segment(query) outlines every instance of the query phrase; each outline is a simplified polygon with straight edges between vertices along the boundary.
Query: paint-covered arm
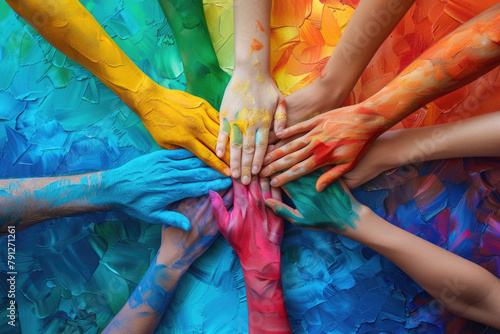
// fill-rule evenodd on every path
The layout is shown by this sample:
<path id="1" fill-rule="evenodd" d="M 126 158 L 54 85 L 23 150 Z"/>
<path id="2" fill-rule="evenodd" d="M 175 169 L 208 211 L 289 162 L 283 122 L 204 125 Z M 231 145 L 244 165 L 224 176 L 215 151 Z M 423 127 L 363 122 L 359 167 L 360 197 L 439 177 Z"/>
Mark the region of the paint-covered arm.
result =
<path id="1" fill-rule="evenodd" d="M 286 172 L 274 178 L 271 184 L 278 186 L 304 175 L 322 166 L 336 165 L 318 179 L 317 188 L 320 191 L 345 173 L 353 169 L 375 139 L 408 115 L 431 101 L 467 84 L 500 64 L 500 3 L 474 18 L 431 47 L 406 68 L 403 72 L 379 92 L 360 104 L 330 111 L 284 130 L 282 138 L 299 135 L 300 137 L 269 153 L 264 162 L 272 163 L 263 170 L 262 176 L 267 176 L 275 172 L 289 168 Z"/>
<path id="2" fill-rule="evenodd" d="M 158 0 L 173 32 L 182 61 L 187 84 L 186 88 L 186 92 L 202 98 L 208 101 L 215 109 L 219 110 L 222 99 L 223 93 L 231 77 L 221 69 L 210 37 L 204 12 L 202 0 L 187 1 L 179 0 Z"/>
<path id="3" fill-rule="evenodd" d="M 171 204 L 167 209 L 183 214 L 192 222 L 191 230 L 187 232 L 176 227 L 163 226 L 161 246 L 157 254 L 143 278 L 132 294 L 127 302 L 102 333 L 106 334 L 115 333 L 119 334 L 126 333 L 142 334 L 153 333 L 158 325 L 172 297 L 179 282 L 191 264 L 206 251 L 219 235 L 216 221 L 211 209 L 211 203 L 208 196 L 198 198 L 190 198 Z M 224 197 L 225 205 L 232 203 L 232 191 Z"/>
<path id="4" fill-rule="evenodd" d="M 8 226 L 16 226 L 20 230 L 42 221 L 55 218 L 97 211 L 115 210 L 124 212 L 137 218 L 153 223 L 160 223 L 178 226 L 186 229 L 190 228 L 189 220 L 181 214 L 165 210 L 165 205 L 184 198 L 205 195 L 210 190 L 220 191 L 231 186 L 231 180 L 206 165 L 187 150 L 161 150 L 136 159 L 118 168 L 102 172 L 74 176 L 27 179 L 0 180 L 0 233 L 6 233 Z"/>
<path id="5" fill-rule="evenodd" d="M 309 119 L 321 113 L 338 108 L 343 104 L 378 49 L 400 21 L 416 0 L 361 0 L 347 26 L 334 49 L 327 63 L 316 80 L 307 86 L 291 94 L 286 98 L 287 110 L 287 125 L 291 126 Z"/>
<path id="6" fill-rule="evenodd" d="M 273 123 L 276 132 L 280 132 L 286 125 L 286 116 L 284 99 L 270 75 L 270 22 L 271 0 L 234 0 L 235 58 L 235 68 L 231 80 L 226 89 L 221 106 L 220 119 L 221 126 L 218 137 L 217 154 L 221 158 L 229 148 L 230 155 L 231 175 L 235 178 L 241 178 L 243 184 L 248 185 L 251 180 L 251 174 L 256 175 L 261 169 L 269 138 L 269 131 Z"/>
<path id="7" fill-rule="evenodd" d="M 186 148 L 194 153 L 202 160 L 222 173 L 228 166 L 215 155 L 218 129 L 218 112 L 204 100 L 183 92 L 163 88 L 146 76 L 118 46 L 78 0 L 62 0 L 49 2 L 40 0 L 7 0 L 8 4 L 49 42 L 60 51 L 89 70 L 122 99 L 142 120 L 145 126 L 159 145 L 165 148 L 170 148 L 174 145 Z M 229 163 L 229 154 L 224 157 Z"/>
<path id="8" fill-rule="evenodd" d="M 280 248 L 284 230 L 283 221 L 264 205 L 264 200 L 273 198 L 280 201 L 281 196 L 278 189 L 271 189 L 267 179 L 259 179 L 255 176 L 248 187 L 237 181 L 233 181 L 234 201 L 233 210 L 229 214 L 221 198 L 214 192 L 210 193 L 214 213 L 221 232 L 236 252 L 239 257 L 245 281 L 249 316 L 249 333 L 253 334 L 260 333 L 292 333 L 284 303 L 281 279 L 281 259 Z"/>
<path id="9" fill-rule="evenodd" d="M 321 193 L 315 191 L 314 184 L 321 173 L 316 172 L 289 183 L 284 187 L 298 209 L 293 209 L 282 203 L 275 200 L 267 200 L 266 204 L 273 208 L 275 212 L 300 227 L 315 229 L 327 229 L 357 241 L 373 249 L 393 262 L 450 311 L 458 315 L 500 329 L 500 280 L 482 267 L 422 239 L 391 224 L 378 216 L 367 207 L 357 202 L 349 192 L 346 186 L 337 181 Z"/>
<path id="10" fill-rule="evenodd" d="M 372 179 L 384 171 L 403 165 L 425 161 L 465 157 L 500 157 L 500 130 L 500 111 L 478 116 L 454 122 L 421 128 L 388 131 L 375 140 L 370 149 L 355 168 L 350 172 L 343 175 L 343 179 L 347 186 L 352 189 Z"/>

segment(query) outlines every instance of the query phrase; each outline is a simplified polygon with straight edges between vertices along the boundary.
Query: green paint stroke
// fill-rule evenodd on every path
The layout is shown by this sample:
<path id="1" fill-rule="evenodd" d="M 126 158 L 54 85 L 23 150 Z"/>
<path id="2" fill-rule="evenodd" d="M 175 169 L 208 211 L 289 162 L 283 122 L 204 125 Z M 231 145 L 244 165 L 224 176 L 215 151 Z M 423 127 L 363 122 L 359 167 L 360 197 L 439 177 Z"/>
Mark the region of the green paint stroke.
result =
<path id="1" fill-rule="evenodd" d="M 229 123 L 227 118 L 225 117 L 223 118 L 223 122 L 222 131 L 224 131 L 225 133 L 229 133 L 230 129 Z"/>
<path id="2" fill-rule="evenodd" d="M 349 227 L 356 229 L 355 221 L 359 220 L 358 212 L 361 208 L 359 204 L 351 199 L 351 198 L 344 190 L 340 183 L 336 181 L 329 186 L 322 192 L 318 193 L 315 188 L 316 182 L 323 173 L 316 171 L 298 179 L 288 183 L 284 186 L 302 217 L 289 217 L 292 213 L 288 211 L 285 218 L 294 219 L 297 226 L 301 227 L 317 229 L 327 229 L 332 230 L 337 233 L 345 232 Z M 286 209 L 280 208 L 281 213 Z"/>
<path id="3" fill-rule="evenodd" d="M 232 144 L 241 146 L 242 144 L 242 134 L 239 128 L 236 124 L 232 124 L 232 134 L 231 136 L 232 140 Z"/>

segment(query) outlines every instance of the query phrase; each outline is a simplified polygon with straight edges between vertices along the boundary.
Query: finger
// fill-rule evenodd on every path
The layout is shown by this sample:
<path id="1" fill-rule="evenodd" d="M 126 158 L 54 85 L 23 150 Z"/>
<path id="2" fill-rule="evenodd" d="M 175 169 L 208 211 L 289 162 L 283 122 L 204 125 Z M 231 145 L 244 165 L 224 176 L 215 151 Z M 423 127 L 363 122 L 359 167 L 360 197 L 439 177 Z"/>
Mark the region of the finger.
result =
<path id="1" fill-rule="evenodd" d="M 217 143 L 216 148 L 217 156 L 221 158 L 223 157 L 225 152 L 226 152 L 226 148 L 230 130 L 230 126 L 227 117 L 222 117 L 221 115 L 221 123 L 218 135 Z"/>
<path id="2" fill-rule="evenodd" d="M 283 131 L 285 128 L 287 123 L 286 104 L 284 97 L 280 95 L 274 117 L 274 130 L 276 134 L 277 137 L 282 137 L 283 133 Z"/>
<path id="3" fill-rule="evenodd" d="M 266 199 L 264 200 L 273 198 L 272 196 L 272 192 L 271 192 L 273 188 L 270 186 L 270 182 L 269 178 L 267 178 L 259 177 L 260 188 L 262 192 L 263 198 Z"/>
<path id="4" fill-rule="evenodd" d="M 241 182 L 245 185 L 250 184 L 251 178 L 251 174 L 252 162 L 254 157 L 255 149 L 255 132 L 249 129 L 246 134 L 243 138 L 243 142 L 241 162 Z"/>
<path id="5" fill-rule="evenodd" d="M 300 137 L 279 148 L 276 148 L 271 152 L 264 158 L 264 164 L 267 165 L 283 157 L 299 150 L 305 147 L 309 144 L 309 139 L 306 137 Z M 262 176 L 266 176 L 268 174 L 262 174 Z"/>
<path id="6" fill-rule="evenodd" d="M 257 175 L 260 171 L 262 167 L 268 143 L 269 130 L 266 128 L 257 130 L 256 147 L 255 154 L 253 158 L 252 167 L 252 174 Z"/>
<path id="7" fill-rule="evenodd" d="M 168 159 L 175 160 L 182 160 L 194 157 L 196 156 L 193 153 L 186 149 L 175 149 L 173 150 L 163 150 L 159 151 L 162 156 Z"/>
<path id="8" fill-rule="evenodd" d="M 315 126 L 316 122 L 315 118 L 308 120 L 297 124 L 288 128 L 285 128 L 281 133 L 281 135 L 276 134 L 280 139 L 284 139 L 289 137 L 293 135 L 309 131 Z"/>
<path id="9" fill-rule="evenodd" d="M 236 124 L 231 124 L 230 147 L 230 162 L 231 174 L 233 178 L 239 178 L 241 174 L 241 154 L 243 139 L 242 134 L 239 128 Z"/>
<path id="10" fill-rule="evenodd" d="M 215 216 L 220 231 L 226 231 L 229 221 L 229 212 L 228 212 L 220 195 L 213 191 L 210 191 L 210 197 L 212 206 L 212 210 Z"/>
<path id="11" fill-rule="evenodd" d="M 222 179 L 226 179 L 231 180 L 228 177 L 218 172 L 212 168 L 205 165 L 204 167 L 186 170 L 171 171 L 171 178 L 175 181 L 173 182 L 168 179 L 165 180 L 165 184 L 182 183 L 180 184 L 193 183 L 203 183 L 214 180 Z"/>
<path id="12" fill-rule="evenodd" d="M 277 137 L 275 132 L 273 131 L 275 130 L 271 130 L 269 134 L 268 144 L 276 144 L 280 139 Z"/>
<path id="13" fill-rule="evenodd" d="M 280 201 L 282 201 L 282 197 L 281 188 L 279 187 L 271 187 L 271 194 L 273 199 Z"/>
<path id="14" fill-rule="evenodd" d="M 210 133 L 216 137 L 217 137 L 220 129 L 218 121 L 208 120 L 204 120 L 204 123 L 206 128 Z"/>
<path id="15" fill-rule="evenodd" d="M 211 107 L 207 108 L 207 114 L 211 120 L 213 120 L 218 126 L 219 124 L 220 119 L 219 114 L 219 112 L 207 102 L 207 104 Z"/>
<path id="16" fill-rule="evenodd" d="M 229 178 L 223 178 L 225 179 L 220 179 L 201 182 L 189 183 L 185 183 L 177 187 L 176 192 L 180 194 L 177 196 L 181 199 L 192 197 L 196 197 L 208 194 L 210 190 L 215 191 L 220 191 L 229 188 L 233 181 Z"/>
<path id="17" fill-rule="evenodd" d="M 315 165 L 315 163 L 311 156 L 310 158 L 294 166 L 288 170 L 281 174 L 276 176 L 272 179 L 270 184 L 274 187 L 278 187 L 283 185 L 289 182 L 299 178 L 307 174 L 320 167 Z"/>
<path id="18" fill-rule="evenodd" d="M 221 160 L 208 148 L 200 142 L 195 142 L 190 150 L 194 152 L 196 156 L 209 166 L 213 168 L 219 172 L 227 176 L 230 176 L 230 171 L 229 167 L 225 162 Z"/>
<path id="19" fill-rule="evenodd" d="M 237 198 L 247 198 L 248 190 L 247 186 L 243 185 L 239 180 L 235 179 L 233 179 L 233 183 L 234 197 Z"/>
<path id="20" fill-rule="evenodd" d="M 183 214 L 171 211 L 161 211 L 153 214 L 152 215 L 156 223 L 162 223 L 160 224 L 175 226 L 181 228 L 186 231 L 189 231 L 191 228 L 191 224 L 188 218 L 183 215 Z"/>
<path id="21" fill-rule="evenodd" d="M 326 187 L 339 178 L 344 174 L 353 169 L 353 162 L 352 162 L 344 164 L 338 165 L 332 168 L 327 172 L 326 172 L 317 180 L 316 184 L 316 188 L 318 192 L 322 192 Z"/>
<path id="22" fill-rule="evenodd" d="M 265 201 L 265 205 L 272 209 L 275 214 L 289 221 L 294 224 L 303 217 L 302 216 L 296 209 L 293 209 L 280 201 L 273 199 L 269 199 Z"/>
<path id="23" fill-rule="evenodd" d="M 307 148 L 309 147 L 304 147 L 296 152 L 289 154 L 265 167 L 261 172 L 261 176 L 268 177 L 273 175 L 278 172 L 286 169 L 291 168 L 309 157 L 313 153 Z"/>

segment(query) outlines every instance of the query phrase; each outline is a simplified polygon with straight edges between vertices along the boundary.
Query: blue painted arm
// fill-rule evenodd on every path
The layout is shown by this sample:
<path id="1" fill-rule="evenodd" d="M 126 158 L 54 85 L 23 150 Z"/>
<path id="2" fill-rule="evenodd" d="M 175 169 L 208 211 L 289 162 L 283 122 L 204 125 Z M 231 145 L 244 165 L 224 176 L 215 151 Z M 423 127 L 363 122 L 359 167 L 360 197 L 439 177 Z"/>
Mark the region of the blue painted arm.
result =
<path id="1" fill-rule="evenodd" d="M 0 234 L 5 233 L 8 226 L 15 226 L 19 230 L 45 220 L 96 211 L 118 210 L 151 223 L 160 223 L 178 226 L 188 230 L 190 226 L 189 220 L 180 213 L 165 210 L 165 206 L 181 199 L 207 194 L 209 190 L 222 190 L 231 186 L 231 179 L 220 174 L 207 166 L 187 150 L 161 150 L 133 160 L 121 167 L 107 171 L 82 175 L 28 179 L 0 180 Z"/>

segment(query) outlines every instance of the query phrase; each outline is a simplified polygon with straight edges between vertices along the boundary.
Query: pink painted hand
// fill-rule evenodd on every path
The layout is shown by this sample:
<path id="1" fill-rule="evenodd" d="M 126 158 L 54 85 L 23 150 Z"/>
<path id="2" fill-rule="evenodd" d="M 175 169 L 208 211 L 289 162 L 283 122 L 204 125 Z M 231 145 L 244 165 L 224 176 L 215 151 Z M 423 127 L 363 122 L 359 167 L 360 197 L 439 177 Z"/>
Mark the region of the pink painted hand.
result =
<path id="1" fill-rule="evenodd" d="M 219 229 L 239 256 L 245 280 L 247 296 L 249 317 L 249 333 L 291 333 L 291 329 L 284 304 L 280 271 L 281 262 L 280 247 L 283 235 L 283 219 L 275 215 L 270 209 L 265 207 L 264 200 L 269 199 L 281 200 L 279 189 L 271 188 L 268 179 L 254 177 L 249 187 L 233 179 L 234 203 L 232 213 L 228 212 L 223 201 L 217 193 L 211 191 L 212 208 L 218 223 Z"/>

